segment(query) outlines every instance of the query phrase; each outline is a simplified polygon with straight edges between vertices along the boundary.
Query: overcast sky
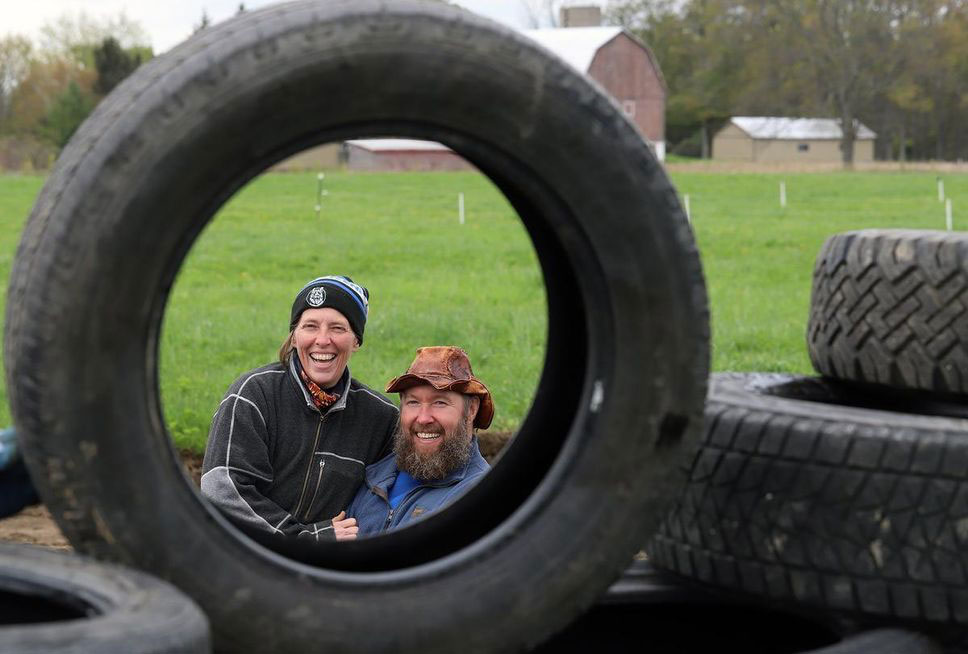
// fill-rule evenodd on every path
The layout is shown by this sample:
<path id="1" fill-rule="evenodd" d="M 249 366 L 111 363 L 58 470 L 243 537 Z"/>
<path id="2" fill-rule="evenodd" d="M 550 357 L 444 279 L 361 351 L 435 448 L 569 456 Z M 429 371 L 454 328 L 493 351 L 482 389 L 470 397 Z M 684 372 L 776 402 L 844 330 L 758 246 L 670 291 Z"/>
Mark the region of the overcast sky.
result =
<path id="1" fill-rule="evenodd" d="M 0 37 L 16 32 L 36 39 L 40 26 L 64 14 L 76 14 L 81 11 L 93 18 L 114 18 L 122 12 L 130 19 L 140 24 L 149 35 L 154 52 L 160 54 L 189 36 L 205 11 L 213 23 L 229 18 L 237 11 L 240 0 L 3 0 L 3 7 L 0 11 Z M 521 0 L 456 0 L 456 3 L 487 17 L 520 28 L 527 28 L 527 15 Z M 246 9 L 255 9 L 274 3 L 270 0 L 243 0 Z"/>

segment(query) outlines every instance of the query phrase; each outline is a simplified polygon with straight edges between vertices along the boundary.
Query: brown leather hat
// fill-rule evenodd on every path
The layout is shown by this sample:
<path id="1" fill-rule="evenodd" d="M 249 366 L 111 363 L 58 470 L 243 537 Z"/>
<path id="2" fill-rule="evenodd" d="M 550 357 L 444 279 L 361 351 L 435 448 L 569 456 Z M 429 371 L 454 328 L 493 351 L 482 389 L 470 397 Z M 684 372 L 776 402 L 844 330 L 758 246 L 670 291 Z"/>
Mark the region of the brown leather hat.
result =
<path id="1" fill-rule="evenodd" d="M 464 394 L 477 395 L 480 399 L 480 405 L 473 423 L 475 427 L 486 429 L 491 423 L 494 413 L 494 405 L 488 388 L 474 376 L 469 359 L 465 351 L 456 346 L 433 346 L 417 348 L 416 356 L 406 373 L 391 380 L 386 387 L 386 392 L 400 392 L 415 385 L 428 384 L 439 390 L 449 390 Z"/>

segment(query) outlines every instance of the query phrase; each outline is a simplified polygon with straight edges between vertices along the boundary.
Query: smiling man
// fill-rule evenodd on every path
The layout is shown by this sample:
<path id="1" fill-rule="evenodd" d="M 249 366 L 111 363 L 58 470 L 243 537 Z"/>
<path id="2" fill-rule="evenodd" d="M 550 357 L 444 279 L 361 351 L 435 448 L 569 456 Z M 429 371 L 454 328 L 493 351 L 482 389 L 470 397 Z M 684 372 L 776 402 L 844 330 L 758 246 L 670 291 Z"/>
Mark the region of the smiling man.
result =
<path id="1" fill-rule="evenodd" d="M 494 416 L 494 406 L 488 388 L 474 376 L 467 354 L 460 348 L 450 346 L 421 347 L 406 374 L 391 380 L 385 391 L 400 393 L 400 418 L 394 437 L 394 452 L 366 469 L 365 481 L 346 513 L 358 521 L 359 535 L 370 535 L 403 526 L 453 502 L 487 472 L 488 466 L 479 451 L 474 427 L 486 429 Z"/>
<path id="2" fill-rule="evenodd" d="M 309 281 L 296 295 L 291 310 L 288 336 L 279 350 L 279 361 L 245 373 L 232 384 L 213 418 L 204 460 L 201 490 L 222 512 L 242 527 L 315 541 L 351 538 L 356 532 L 356 522 L 337 513 L 350 502 L 363 479 L 365 467 L 389 453 L 398 412 L 392 402 L 351 377 L 348 366 L 351 356 L 361 347 L 368 314 L 368 290 L 344 276 L 325 276 Z"/>

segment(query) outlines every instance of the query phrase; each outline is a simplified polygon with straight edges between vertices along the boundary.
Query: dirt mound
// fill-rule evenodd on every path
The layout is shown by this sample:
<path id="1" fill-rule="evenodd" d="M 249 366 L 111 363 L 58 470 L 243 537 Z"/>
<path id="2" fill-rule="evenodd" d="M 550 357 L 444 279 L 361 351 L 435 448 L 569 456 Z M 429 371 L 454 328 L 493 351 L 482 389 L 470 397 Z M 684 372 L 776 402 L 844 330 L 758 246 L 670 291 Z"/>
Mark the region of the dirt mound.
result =
<path id="1" fill-rule="evenodd" d="M 71 546 L 55 523 L 45 506 L 32 506 L 13 516 L 0 520 L 0 542 L 9 542 L 36 545 L 62 550 L 70 550 Z M 482 455 L 490 462 L 501 452 L 511 439 L 511 432 L 485 432 L 478 434 Z M 179 456 L 187 474 L 199 487 L 202 468 L 203 455 L 186 449 L 181 449 Z"/>
<path id="2" fill-rule="evenodd" d="M 55 523 L 45 506 L 31 506 L 13 516 L 0 520 L 0 542 L 22 543 L 47 547 L 62 550 L 71 550 L 71 546 Z M 187 450 L 180 450 L 179 455 L 186 472 L 193 480 L 197 487 L 200 483 L 203 455 Z"/>
<path id="3" fill-rule="evenodd" d="M 43 546 L 60 550 L 70 550 L 71 546 L 61 532 L 45 507 L 41 506 L 32 506 L 13 516 L 0 520 L 0 541 L 4 542 L 19 543 Z"/>

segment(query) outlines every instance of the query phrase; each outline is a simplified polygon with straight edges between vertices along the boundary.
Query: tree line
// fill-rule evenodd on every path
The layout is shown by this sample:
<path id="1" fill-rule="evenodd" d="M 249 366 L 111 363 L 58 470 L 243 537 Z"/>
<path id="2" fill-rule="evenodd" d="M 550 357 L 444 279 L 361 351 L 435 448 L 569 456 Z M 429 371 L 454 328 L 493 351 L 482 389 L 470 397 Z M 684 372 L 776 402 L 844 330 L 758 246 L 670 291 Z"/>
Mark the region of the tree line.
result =
<path id="1" fill-rule="evenodd" d="M 607 22 L 625 27 L 653 49 L 667 83 L 666 137 L 672 152 L 709 157 L 712 134 L 732 115 L 836 118 L 845 129 L 841 146 L 844 163 L 851 163 L 858 120 L 878 133 L 875 154 L 882 159 L 968 160 L 968 8 L 968 0 L 611 0 L 606 9 Z"/>
<path id="2" fill-rule="evenodd" d="M 0 37 L 0 169 L 45 169 L 100 100 L 143 63 L 154 57 L 147 34 L 141 25 L 122 14 L 112 18 L 95 19 L 82 12 L 76 15 L 66 14 L 42 27 L 36 41 L 23 35 L 13 34 Z M 206 29 L 211 22 L 203 10 L 200 22 L 193 27 L 195 32 Z M 244 5 L 239 3 L 238 14 L 245 11 Z"/>
<path id="3" fill-rule="evenodd" d="M 654 51 L 667 84 L 666 139 L 673 153 L 709 157 L 713 133 L 732 115 L 834 117 L 845 127 L 842 151 L 845 163 L 852 162 L 857 123 L 862 122 L 878 134 L 875 153 L 881 159 L 968 160 L 968 0 L 608 0 L 605 21 L 627 28 Z M 143 28 L 123 16 L 97 21 L 83 15 L 65 16 L 43 27 L 38 43 L 20 35 L 0 36 L 0 167 L 19 167 L 17 157 L 31 159 L 34 167 L 46 167 L 46 162 L 67 140 L 104 95 L 153 54 Z M 554 17 L 561 0 L 523 0 L 536 20 L 540 11 Z M 208 25 L 205 13 L 196 31 Z"/>
<path id="4" fill-rule="evenodd" d="M 113 19 L 95 20 L 81 14 L 74 17 L 66 15 L 44 26 L 37 41 L 16 34 L 0 37 L 0 159 L 0 164 L 15 168 L 46 168 L 54 156 L 99 101 L 152 54 L 146 33 L 138 24 L 122 16 Z"/>

